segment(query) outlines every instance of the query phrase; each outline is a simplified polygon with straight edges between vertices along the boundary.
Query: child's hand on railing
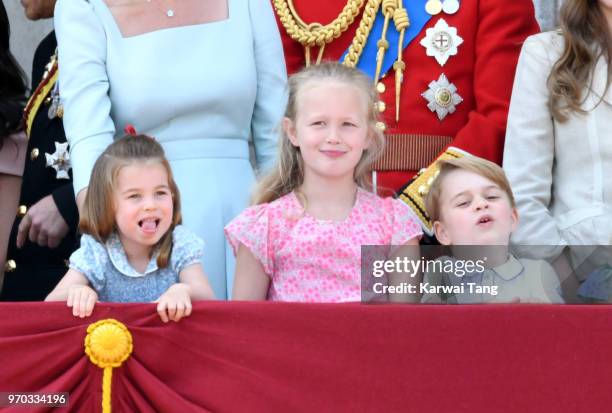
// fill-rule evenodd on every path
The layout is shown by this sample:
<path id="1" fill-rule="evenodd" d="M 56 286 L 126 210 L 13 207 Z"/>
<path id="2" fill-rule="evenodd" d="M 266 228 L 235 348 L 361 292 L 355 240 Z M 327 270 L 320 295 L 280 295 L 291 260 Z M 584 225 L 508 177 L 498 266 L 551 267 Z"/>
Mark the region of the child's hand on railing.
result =
<path id="1" fill-rule="evenodd" d="M 165 293 L 161 295 L 157 301 L 157 311 L 160 316 L 161 320 L 165 323 L 171 320 L 177 322 L 182 318 L 190 315 L 192 311 L 192 305 L 190 295 L 190 288 L 187 284 L 181 283 L 176 283 L 169 288 Z"/>
<path id="2" fill-rule="evenodd" d="M 87 317 L 91 315 L 95 304 L 98 300 L 98 295 L 92 288 L 86 285 L 72 285 L 68 290 L 67 306 L 72 308 L 73 315 L 82 318 Z"/>

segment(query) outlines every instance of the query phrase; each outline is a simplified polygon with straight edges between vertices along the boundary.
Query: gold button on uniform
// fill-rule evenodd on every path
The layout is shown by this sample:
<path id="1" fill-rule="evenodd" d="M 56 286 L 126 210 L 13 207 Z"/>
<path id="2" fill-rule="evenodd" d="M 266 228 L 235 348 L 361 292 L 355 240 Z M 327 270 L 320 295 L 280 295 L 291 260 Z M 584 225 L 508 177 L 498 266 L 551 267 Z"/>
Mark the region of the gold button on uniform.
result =
<path id="1" fill-rule="evenodd" d="M 386 88 L 384 84 L 385 83 L 379 82 L 376 86 L 377 91 L 380 93 L 384 93 L 386 89 Z"/>
<path id="2" fill-rule="evenodd" d="M 377 103 L 377 107 L 378 111 L 382 113 L 383 112 L 386 110 L 386 105 L 384 101 L 378 101 Z"/>
<path id="3" fill-rule="evenodd" d="M 385 123 L 381 122 L 377 122 L 376 125 L 377 128 L 383 132 L 386 130 L 386 126 Z"/>
<path id="4" fill-rule="evenodd" d="M 31 161 L 32 160 L 36 160 L 39 155 L 39 149 L 37 148 L 33 148 L 30 154 Z"/>
<path id="5" fill-rule="evenodd" d="M 7 260 L 6 264 L 5 265 L 5 272 L 12 272 L 16 270 L 17 266 L 15 261 L 11 259 L 12 260 Z"/>
<path id="6" fill-rule="evenodd" d="M 18 208 L 17 213 L 18 217 L 24 217 L 27 212 L 27 207 L 24 205 L 20 205 Z"/>

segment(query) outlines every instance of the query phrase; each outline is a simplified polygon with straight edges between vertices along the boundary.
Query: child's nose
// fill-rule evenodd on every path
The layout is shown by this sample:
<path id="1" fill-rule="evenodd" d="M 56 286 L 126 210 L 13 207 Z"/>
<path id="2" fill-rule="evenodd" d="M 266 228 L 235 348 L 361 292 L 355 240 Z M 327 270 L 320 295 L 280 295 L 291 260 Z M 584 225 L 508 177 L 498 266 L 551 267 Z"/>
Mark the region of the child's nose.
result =
<path id="1" fill-rule="evenodd" d="M 478 197 L 475 203 L 476 210 L 488 209 L 488 201 L 486 198 L 482 197 Z"/>
<path id="2" fill-rule="evenodd" d="M 145 200 L 144 205 L 144 209 L 147 211 L 154 210 L 156 207 L 156 203 L 154 197 L 146 197 Z"/>
<path id="3" fill-rule="evenodd" d="M 333 127 L 331 127 L 328 133 L 326 138 L 326 142 L 332 144 L 336 144 L 340 142 L 339 132 L 337 128 Z"/>

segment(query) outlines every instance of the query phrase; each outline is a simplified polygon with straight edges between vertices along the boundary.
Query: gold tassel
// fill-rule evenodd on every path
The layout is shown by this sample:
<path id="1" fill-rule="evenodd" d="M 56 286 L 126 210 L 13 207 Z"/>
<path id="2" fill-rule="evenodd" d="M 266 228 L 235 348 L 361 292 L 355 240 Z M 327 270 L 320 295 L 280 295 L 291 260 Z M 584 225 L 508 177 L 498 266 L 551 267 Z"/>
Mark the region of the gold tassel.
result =
<path id="1" fill-rule="evenodd" d="M 395 71 L 395 94 L 396 114 L 395 119 L 397 123 L 399 121 L 400 105 L 400 99 L 401 85 L 403 81 L 403 73 L 405 69 L 405 64 L 402 60 L 403 44 L 405 32 L 405 29 L 409 27 L 410 23 L 407 11 L 403 6 L 402 0 L 398 0 L 398 7 L 394 13 L 394 21 L 396 28 L 400 34 L 398 45 L 398 55 L 397 60 L 394 64 L 393 67 Z"/>
<path id="2" fill-rule="evenodd" d="M 383 0 L 382 7 L 383 13 L 385 18 L 382 32 L 380 40 L 377 42 L 378 50 L 376 58 L 376 70 L 374 80 L 375 85 L 378 82 L 382 65 L 384 59 L 384 55 L 389 46 L 386 36 L 389 21 L 393 16 L 395 10 L 397 6 L 397 0 Z"/>

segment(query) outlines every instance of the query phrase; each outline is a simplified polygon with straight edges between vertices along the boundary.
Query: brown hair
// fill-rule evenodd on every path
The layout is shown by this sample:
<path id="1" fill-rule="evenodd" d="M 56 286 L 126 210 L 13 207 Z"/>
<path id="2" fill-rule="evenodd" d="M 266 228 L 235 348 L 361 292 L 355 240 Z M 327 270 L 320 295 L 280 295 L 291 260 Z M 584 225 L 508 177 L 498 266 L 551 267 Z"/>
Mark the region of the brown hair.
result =
<path id="1" fill-rule="evenodd" d="M 442 186 L 444 178 L 451 172 L 457 170 L 464 170 L 472 172 L 481 176 L 491 181 L 502 189 L 508 196 L 511 207 L 515 209 L 515 201 L 510 184 L 502 168 L 498 165 L 485 159 L 473 156 L 466 156 L 461 158 L 441 160 L 436 163 L 439 168 L 439 173 L 432 183 L 425 199 L 425 206 L 428 214 L 432 222 L 440 221 L 440 199 L 442 192 Z"/>
<path id="2" fill-rule="evenodd" d="M 180 201 L 180 195 L 169 164 L 165 156 L 162 146 L 153 138 L 143 135 L 129 135 L 115 141 L 110 145 L 95 162 L 86 195 L 84 207 L 80 218 L 79 227 L 82 233 L 88 234 L 103 244 L 112 233 L 116 231 L 115 212 L 113 196 L 119 171 L 124 167 L 139 162 L 155 162 L 161 164 L 166 170 L 168 177 L 168 183 L 173 199 L 173 215 L 171 225 L 168 231 L 163 235 L 154 248 L 159 248 L 157 263 L 159 268 L 167 267 L 172 249 L 172 232 L 176 225 L 181 224 Z"/>
<path id="3" fill-rule="evenodd" d="M 370 78 L 358 69 L 348 67 L 335 62 L 325 62 L 318 65 L 312 65 L 291 76 L 288 82 L 288 102 L 285 117 L 295 122 L 297 114 L 297 103 L 301 91 L 306 84 L 317 82 L 332 81 L 339 82 L 352 86 L 361 91 L 367 101 L 370 144 L 363 154 L 355 169 L 354 178 L 356 183 L 361 187 L 368 189 L 372 188 L 370 179 L 371 165 L 382 153 L 384 145 L 384 137 L 381 131 L 377 128 L 378 112 L 376 105 L 378 97 Z M 298 148 L 292 145 L 286 133 L 282 131 L 279 141 L 279 153 L 276 166 L 270 173 L 262 178 L 256 188 L 253 200 L 253 204 L 258 204 L 270 202 L 283 196 L 298 188 L 302 185 L 304 177 L 303 159 Z"/>
<path id="4" fill-rule="evenodd" d="M 566 0 L 561 8 L 560 15 L 561 32 L 564 40 L 564 49 L 560 58 L 555 63 L 547 80 L 550 97 L 549 103 L 554 119 L 560 122 L 566 121 L 571 112 L 582 114 L 586 112 L 580 107 L 585 98 L 584 92 L 592 83 L 592 75 L 598 59 L 603 56 L 607 63 L 607 75 L 606 88 L 602 96 L 606 93 L 609 86 L 612 72 L 611 58 L 612 54 L 612 47 L 611 34 L 606 19 L 598 5 L 598 0 Z"/>
<path id="5" fill-rule="evenodd" d="M 2 79 L 0 83 L 0 150 L 8 136 L 21 130 L 23 126 L 22 121 L 23 110 L 26 99 L 27 87 L 25 81 L 25 75 L 10 50 L 10 24 L 4 3 L 0 3 L 0 79 Z"/>

